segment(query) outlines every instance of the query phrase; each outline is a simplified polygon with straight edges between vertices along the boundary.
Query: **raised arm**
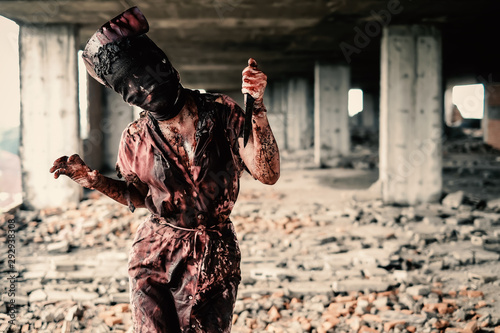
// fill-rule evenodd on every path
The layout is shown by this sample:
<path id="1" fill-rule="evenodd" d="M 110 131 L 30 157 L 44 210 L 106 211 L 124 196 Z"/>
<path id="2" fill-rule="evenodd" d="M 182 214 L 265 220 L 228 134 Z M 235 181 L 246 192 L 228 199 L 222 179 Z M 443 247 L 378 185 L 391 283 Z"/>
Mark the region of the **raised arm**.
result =
<path id="1" fill-rule="evenodd" d="M 93 170 L 86 165 L 79 155 L 75 154 L 69 157 L 63 156 L 54 161 L 53 165 L 50 170 L 56 180 L 61 175 L 65 175 L 83 187 L 97 190 L 102 193 L 120 203 L 129 207 L 133 211 L 134 208 L 142 208 L 146 206 L 144 202 L 147 191 L 147 186 L 143 184 L 128 184 L 124 181 L 117 180 L 101 175 L 98 170 Z M 128 204 L 130 203 L 134 206 L 132 207 Z"/>
<path id="2" fill-rule="evenodd" d="M 258 180 L 265 184 L 272 184 L 276 183 L 280 175 L 280 160 L 278 147 L 267 118 L 267 111 L 263 103 L 263 97 L 265 88 L 267 84 L 267 76 L 257 68 L 257 64 L 255 60 L 250 58 L 247 66 L 242 73 L 242 94 L 248 93 L 255 99 L 252 120 L 252 128 L 247 145 L 245 147 L 243 138 L 239 138 L 240 155 L 243 161 L 253 176 Z"/>

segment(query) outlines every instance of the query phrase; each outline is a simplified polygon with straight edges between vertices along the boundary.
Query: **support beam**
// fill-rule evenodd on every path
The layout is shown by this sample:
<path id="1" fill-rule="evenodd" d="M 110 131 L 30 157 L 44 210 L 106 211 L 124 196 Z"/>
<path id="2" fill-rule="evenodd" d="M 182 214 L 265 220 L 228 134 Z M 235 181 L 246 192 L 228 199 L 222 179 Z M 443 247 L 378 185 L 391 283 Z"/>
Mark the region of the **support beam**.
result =
<path id="1" fill-rule="evenodd" d="M 286 136 L 287 130 L 287 111 L 288 93 L 287 95 L 288 85 L 286 81 L 275 81 L 269 83 L 264 96 L 264 103 L 267 108 L 268 112 L 267 116 L 275 138 L 280 150 L 284 150 L 288 149 L 287 146 Z"/>
<path id="2" fill-rule="evenodd" d="M 363 93 L 363 111 L 361 112 L 362 126 L 366 130 L 370 133 L 374 133 L 378 130 L 377 123 L 377 113 L 375 108 L 376 106 L 374 102 L 374 96 L 369 93 Z"/>
<path id="3" fill-rule="evenodd" d="M 107 88 L 103 90 L 104 96 L 104 110 L 101 125 L 104 140 L 103 147 L 103 170 L 115 170 L 118 150 L 121 137 L 123 131 L 134 119 L 136 112 L 134 107 L 123 101 L 122 96 L 110 89 Z"/>
<path id="4" fill-rule="evenodd" d="M 347 66 L 322 63 L 317 62 L 315 65 L 314 108 L 314 119 L 315 123 L 314 130 L 314 157 L 316 166 L 323 166 L 328 165 L 328 161 L 333 158 L 342 155 L 348 155 L 350 151 L 349 117 L 348 112 L 348 93 L 350 86 L 350 70 Z"/>
<path id="5" fill-rule="evenodd" d="M 103 96 L 104 86 L 87 74 L 88 92 L 88 112 L 89 130 L 88 137 L 83 142 L 83 159 L 90 168 L 99 170 L 102 169 L 103 163 L 103 134 L 101 126 L 103 114 Z"/>
<path id="6" fill-rule="evenodd" d="M 20 54 L 21 114 L 21 158 L 23 182 L 23 200 L 26 207 L 33 209 L 59 206 L 80 201 L 82 190 L 78 185 L 64 176 L 55 181 L 49 171 L 54 160 L 61 156 L 80 152 L 76 38 L 77 30 L 73 25 L 35 25 L 25 26 L 21 25 L 19 37 Z"/>
<path id="7" fill-rule="evenodd" d="M 484 117 L 482 122 L 484 135 L 484 142 L 490 145 L 496 149 L 500 150 L 500 83 L 496 83 L 492 84 L 485 85 L 486 96 L 485 103 L 485 110 Z"/>
<path id="8" fill-rule="evenodd" d="M 442 192 L 442 108 L 441 39 L 439 31 L 435 27 L 414 25 L 416 26 L 392 26 L 384 28 L 381 49 L 380 154 L 380 177 L 383 201 L 387 203 L 414 204 L 439 200 Z"/>
<path id="9" fill-rule="evenodd" d="M 288 81 L 287 90 L 287 102 L 286 133 L 287 149 L 292 150 L 301 150 L 311 148 L 313 141 L 313 117 L 312 94 L 311 86 L 308 80 L 304 78 L 293 78 Z"/>

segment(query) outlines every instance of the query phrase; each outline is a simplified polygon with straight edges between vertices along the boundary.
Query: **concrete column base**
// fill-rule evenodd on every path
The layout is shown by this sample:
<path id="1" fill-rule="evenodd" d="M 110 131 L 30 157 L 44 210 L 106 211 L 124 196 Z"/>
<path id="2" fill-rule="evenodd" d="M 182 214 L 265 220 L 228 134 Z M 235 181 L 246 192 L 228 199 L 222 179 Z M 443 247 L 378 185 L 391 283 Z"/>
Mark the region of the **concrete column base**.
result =
<path id="1" fill-rule="evenodd" d="M 349 117 L 348 112 L 348 94 L 350 87 L 350 70 L 348 66 L 320 63 L 316 63 L 315 68 L 315 81 L 314 92 L 315 96 L 314 111 L 314 159 L 317 166 L 327 165 L 329 160 L 336 157 L 348 155 L 350 151 Z"/>
<path id="2" fill-rule="evenodd" d="M 286 138 L 287 130 L 287 90 L 288 86 L 282 81 L 278 81 L 269 83 L 264 97 L 264 103 L 268 111 L 268 119 L 278 146 L 280 150 L 287 150 L 287 144 Z"/>
<path id="3" fill-rule="evenodd" d="M 485 112 L 483 122 L 484 138 L 484 142 L 499 150 L 500 150 L 500 83 L 495 84 L 490 84 L 485 87 L 486 95 Z"/>
<path id="4" fill-rule="evenodd" d="M 123 130 L 133 121 L 135 116 L 137 107 L 131 106 L 123 100 L 121 95 L 110 89 L 106 88 L 104 91 L 104 106 L 103 115 L 101 123 L 101 127 L 103 134 L 103 169 L 108 170 L 115 170 L 119 145 Z"/>
<path id="5" fill-rule="evenodd" d="M 23 190 L 23 202 L 27 208 L 38 209 L 79 203 L 82 192 L 82 188 L 66 177 L 55 180 L 49 170 L 56 158 L 81 152 L 79 120 L 77 66 L 77 50 L 76 46 L 77 30 L 74 25 L 59 25 L 20 26 L 19 43 L 21 95 L 21 159 Z"/>
<path id="6" fill-rule="evenodd" d="M 380 145 L 380 179 L 382 187 L 382 196 L 385 203 L 410 204 L 410 205 L 438 200 L 442 192 L 442 114 L 441 59 L 441 39 L 439 31 L 433 27 L 425 26 L 391 26 L 384 29 L 381 58 Z"/>
<path id="7" fill-rule="evenodd" d="M 312 92 L 308 79 L 302 78 L 294 78 L 288 81 L 287 92 L 287 112 L 286 123 L 287 149 L 292 151 L 308 149 L 312 147 L 313 141 L 313 119 Z"/>

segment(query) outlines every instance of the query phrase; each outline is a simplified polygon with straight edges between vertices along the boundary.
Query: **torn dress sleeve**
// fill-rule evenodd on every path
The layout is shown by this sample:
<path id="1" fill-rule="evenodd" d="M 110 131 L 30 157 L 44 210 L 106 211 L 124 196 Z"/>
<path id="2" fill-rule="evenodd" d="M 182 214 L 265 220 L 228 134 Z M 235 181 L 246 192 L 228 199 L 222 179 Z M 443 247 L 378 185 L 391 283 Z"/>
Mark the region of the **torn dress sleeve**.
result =
<path id="1" fill-rule="evenodd" d="M 144 188 L 146 185 L 141 181 L 134 168 L 134 161 L 136 158 L 139 145 L 141 141 L 135 123 L 132 123 L 123 131 L 119 147 L 116 168 L 118 178 L 123 178 L 126 183 L 126 189 L 124 194 L 129 208 L 131 212 L 134 212 L 135 207 L 131 199 L 131 191 L 132 187 L 140 187 Z"/>

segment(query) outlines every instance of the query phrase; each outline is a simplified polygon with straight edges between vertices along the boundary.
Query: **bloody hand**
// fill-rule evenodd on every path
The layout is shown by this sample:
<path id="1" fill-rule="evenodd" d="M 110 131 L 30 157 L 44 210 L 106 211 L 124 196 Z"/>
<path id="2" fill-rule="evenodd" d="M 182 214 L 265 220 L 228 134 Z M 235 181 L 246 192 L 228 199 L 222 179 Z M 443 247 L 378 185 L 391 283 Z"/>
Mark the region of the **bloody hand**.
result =
<path id="1" fill-rule="evenodd" d="M 242 75 L 242 93 L 244 94 L 249 93 L 257 102 L 261 102 L 263 98 L 265 88 L 267 84 L 267 76 L 261 71 L 257 67 L 257 63 L 252 57 L 248 61 L 248 66 L 243 70 Z"/>
<path id="2" fill-rule="evenodd" d="M 61 175 L 65 175 L 67 176 L 80 185 L 87 188 L 93 189 L 97 182 L 99 174 L 97 170 L 93 170 L 88 167 L 80 157 L 77 153 L 69 157 L 63 156 L 54 161 L 53 165 L 50 170 L 51 173 L 54 173 L 54 178 L 57 179 Z"/>

